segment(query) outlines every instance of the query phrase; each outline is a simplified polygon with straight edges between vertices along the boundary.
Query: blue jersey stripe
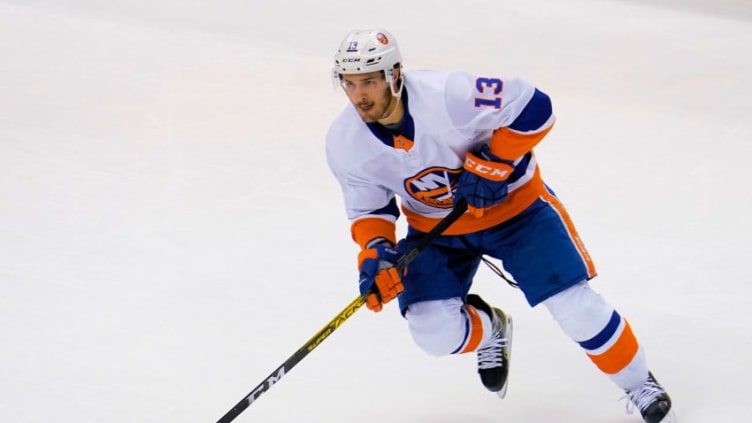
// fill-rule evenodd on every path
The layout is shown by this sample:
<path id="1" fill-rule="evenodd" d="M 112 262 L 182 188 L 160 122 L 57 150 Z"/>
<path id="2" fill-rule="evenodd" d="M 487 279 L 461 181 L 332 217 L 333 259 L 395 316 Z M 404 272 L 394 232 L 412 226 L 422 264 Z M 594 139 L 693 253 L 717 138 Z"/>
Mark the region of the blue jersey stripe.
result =
<path id="1" fill-rule="evenodd" d="M 399 208 L 397 204 L 396 197 L 394 197 L 386 206 L 380 209 L 371 212 L 367 214 L 371 215 L 389 215 L 399 218 L 400 214 Z"/>
<path id="2" fill-rule="evenodd" d="M 520 114 L 508 128 L 520 132 L 538 131 L 549 119 L 553 113 L 550 99 L 548 95 L 537 89 L 536 88 L 533 96 Z"/>

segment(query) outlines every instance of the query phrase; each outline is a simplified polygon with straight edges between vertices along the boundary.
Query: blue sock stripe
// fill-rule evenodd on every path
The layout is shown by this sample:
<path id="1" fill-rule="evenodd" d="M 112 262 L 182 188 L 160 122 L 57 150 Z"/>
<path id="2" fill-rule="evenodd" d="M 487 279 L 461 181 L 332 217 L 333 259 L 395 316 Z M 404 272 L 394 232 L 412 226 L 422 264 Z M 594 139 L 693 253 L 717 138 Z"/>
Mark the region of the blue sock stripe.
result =
<path id="1" fill-rule="evenodd" d="M 620 315 L 615 311 L 614 311 L 608 323 L 604 329 L 592 338 L 586 341 L 578 342 L 581 347 L 586 350 L 595 350 L 601 347 L 611 339 L 618 329 L 621 319 Z"/>
<path id="2" fill-rule="evenodd" d="M 451 352 L 451 354 L 455 354 L 459 353 L 467 342 L 471 331 L 471 320 L 467 314 L 467 312 L 464 308 L 461 308 L 461 312 L 465 320 L 466 325 L 465 326 L 465 335 L 463 340 L 457 348 L 457 349 Z"/>

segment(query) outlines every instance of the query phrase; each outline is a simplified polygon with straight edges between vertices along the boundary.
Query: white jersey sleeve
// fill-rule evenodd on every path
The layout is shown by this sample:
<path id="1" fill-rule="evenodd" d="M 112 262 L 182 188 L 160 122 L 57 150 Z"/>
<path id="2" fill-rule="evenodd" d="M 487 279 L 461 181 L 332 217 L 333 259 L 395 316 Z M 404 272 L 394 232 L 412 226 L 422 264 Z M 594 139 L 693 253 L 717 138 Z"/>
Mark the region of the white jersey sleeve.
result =
<path id="1" fill-rule="evenodd" d="M 520 79 L 481 78 L 465 73 L 451 73 L 447 80 L 445 103 L 454 126 L 458 128 L 465 128 L 469 131 L 479 131 L 483 132 L 510 125 L 521 113 L 533 95 L 535 87 Z"/>

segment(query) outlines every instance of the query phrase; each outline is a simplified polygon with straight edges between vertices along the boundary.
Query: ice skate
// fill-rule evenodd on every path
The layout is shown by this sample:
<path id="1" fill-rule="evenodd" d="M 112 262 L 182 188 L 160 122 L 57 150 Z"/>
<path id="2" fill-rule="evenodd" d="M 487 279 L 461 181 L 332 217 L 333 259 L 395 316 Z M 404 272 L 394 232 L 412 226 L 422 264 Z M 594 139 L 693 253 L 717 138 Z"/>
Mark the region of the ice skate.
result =
<path id="1" fill-rule="evenodd" d="M 642 386 L 637 389 L 626 392 L 630 403 L 627 404 L 627 411 L 629 415 L 632 410 L 632 405 L 638 409 L 646 423 L 675 423 L 677 422 L 670 397 L 665 390 L 657 381 L 650 372 L 649 377 Z"/>
<path id="2" fill-rule="evenodd" d="M 507 390 L 509 369 L 511 354 L 512 328 L 512 318 L 501 310 L 490 306 L 477 295 L 469 294 L 467 303 L 488 314 L 491 318 L 493 326 L 492 338 L 476 350 L 478 361 L 478 370 L 482 383 L 489 391 L 497 393 L 500 398 L 504 398 Z"/>

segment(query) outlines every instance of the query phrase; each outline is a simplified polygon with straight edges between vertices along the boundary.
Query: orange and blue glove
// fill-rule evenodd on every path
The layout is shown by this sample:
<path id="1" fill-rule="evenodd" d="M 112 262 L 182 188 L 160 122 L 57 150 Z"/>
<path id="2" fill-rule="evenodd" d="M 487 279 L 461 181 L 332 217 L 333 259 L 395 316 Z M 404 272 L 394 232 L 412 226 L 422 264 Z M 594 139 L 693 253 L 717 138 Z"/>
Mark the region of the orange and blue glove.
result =
<path id="1" fill-rule="evenodd" d="M 508 178 L 514 170 L 514 163 L 500 158 L 491 153 L 488 145 L 484 145 L 477 153 L 467 152 L 463 166 L 464 170 L 460 175 L 454 195 L 456 204 L 460 198 L 466 198 L 469 211 L 476 217 L 482 217 L 484 209 L 491 207 L 503 201 L 508 193 Z"/>
<path id="2" fill-rule="evenodd" d="M 366 307 L 375 312 L 380 312 L 385 304 L 398 296 L 404 289 L 402 282 L 403 273 L 399 272 L 394 266 L 402 255 L 396 249 L 382 244 L 376 244 L 371 247 L 361 251 L 358 257 L 360 275 L 359 280 L 359 286 L 360 294 L 366 296 Z"/>

